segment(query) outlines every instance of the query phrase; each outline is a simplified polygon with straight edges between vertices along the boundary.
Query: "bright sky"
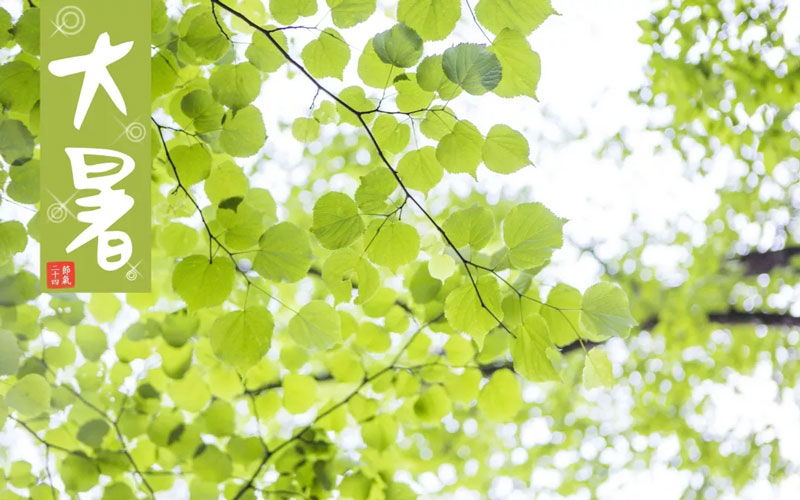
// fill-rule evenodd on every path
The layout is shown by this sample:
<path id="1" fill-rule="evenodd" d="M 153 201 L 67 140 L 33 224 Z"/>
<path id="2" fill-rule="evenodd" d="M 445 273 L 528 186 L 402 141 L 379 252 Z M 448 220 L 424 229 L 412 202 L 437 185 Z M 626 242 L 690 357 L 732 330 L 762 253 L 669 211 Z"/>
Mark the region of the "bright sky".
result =
<path id="1" fill-rule="evenodd" d="M 538 90 L 539 104 L 525 99 L 506 100 L 486 96 L 456 111 L 482 126 L 502 122 L 525 132 L 531 144 L 535 166 L 509 176 L 495 175 L 481 167 L 478 180 L 491 197 L 505 196 L 522 186 L 530 187 L 534 200 L 543 202 L 558 215 L 570 219 L 565 231 L 581 246 L 600 244 L 599 255 L 614 256 L 624 249 L 623 241 L 635 212 L 640 216 L 639 226 L 656 233 L 683 215 L 700 222 L 717 202 L 713 189 L 724 181 L 725 173 L 703 180 L 687 180 L 680 158 L 673 153 L 652 154 L 652 147 L 661 137 L 644 131 L 650 112 L 633 104 L 627 93 L 642 83 L 648 50 L 636 42 L 640 34 L 636 21 L 647 16 L 656 2 L 652 0 L 553 0 L 554 7 L 563 15 L 551 18 L 529 39 L 542 58 L 542 77 Z M 259 98 L 270 136 L 265 152 L 281 165 L 301 165 L 301 152 L 286 131 L 280 132 L 278 123 L 290 123 L 300 109 L 307 109 L 315 92 L 296 77 L 292 82 L 267 82 L 274 91 Z M 613 474 L 597 494 L 601 500 L 678 500 L 691 478 L 685 474 L 656 465 L 649 470 Z M 748 403 L 757 400 L 765 405 L 759 415 L 751 416 L 754 427 L 764 409 L 785 438 L 787 454 L 800 448 L 800 436 L 795 427 L 800 410 L 796 404 L 782 406 L 761 398 L 753 380 L 769 385 L 769 377 L 757 374 L 755 378 L 742 378 L 736 387 L 751 388 L 744 396 L 730 387 L 719 390 L 709 389 L 731 415 L 747 415 Z M 584 288 L 596 281 L 600 269 L 589 256 L 579 259 L 575 249 L 568 247 L 556 254 L 553 268 L 547 276 Z M 253 180 L 253 184 L 271 189 L 279 201 L 288 195 L 286 183 L 302 175 L 302 169 L 274 168 Z M 628 143 L 634 145 L 632 155 L 623 162 L 599 158 L 594 154 L 605 140 L 621 130 L 628 130 Z M 748 498 L 790 498 L 790 492 L 798 491 L 800 480 L 773 487 L 761 483 Z M 31 213 L 7 203 L 0 204 L 0 219 L 28 220 Z M 369 35 L 384 28 L 371 22 L 369 31 L 349 33 L 355 58 Z M 529 499 L 529 493 L 511 492 L 501 480 L 492 491 L 492 498 Z M 470 23 L 465 23 L 459 34 L 466 40 L 483 42 L 482 34 Z M 0 432 L 0 444 L 31 442 L 27 434 Z M 654 261 L 666 261 L 667 268 L 682 256 L 666 251 L 649 256 Z M 17 18 L 20 0 L 0 0 L 0 5 Z M 730 425 L 722 411 L 714 422 L 721 430 Z M 33 458 L 24 446 L 12 451 L 22 457 Z M 532 435 L 547 435 L 546 424 L 539 424 Z M 582 140 L 570 140 L 568 134 L 576 136 L 585 130 L 588 135 Z M 539 471 L 539 479 L 547 482 L 547 471 Z M 38 246 L 31 245 L 27 252 L 38 252 Z M 36 255 L 28 255 L 26 262 L 36 261 Z M 392 22 L 387 18 L 381 22 L 388 28 Z"/>

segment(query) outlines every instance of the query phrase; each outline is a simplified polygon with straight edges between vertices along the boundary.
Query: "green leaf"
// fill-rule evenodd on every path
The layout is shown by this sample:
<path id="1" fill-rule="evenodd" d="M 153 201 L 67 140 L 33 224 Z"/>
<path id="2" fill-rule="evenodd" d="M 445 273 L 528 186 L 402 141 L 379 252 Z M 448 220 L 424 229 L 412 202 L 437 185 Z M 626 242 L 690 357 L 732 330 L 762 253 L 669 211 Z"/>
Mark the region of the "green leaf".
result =
<path id="1" fill-rule="evenodd" d="M 158 243 L 168 256 L 177 256 L 185 254 L 188 250 L 194 248 L 199 240 L 199 236 L 197 230 L 180 223 L 172 222 L 162 227 L 157 236 Z"/>
<path id="2" fill-rule="evenodd" d="M 359 472 L 357 472 L 344 477 L 338 488 L 342 496 L 342 498 L 354 500 L 367 500 L 371 490 L 373 482 L 363 474 Z"/>
<path id="3" fill-rule="evenodd" d="M 110 293 L 94 293 L 89 300 L 88 309 L 94 318 L 99 323 L 105 323 L 112 322 L 116 317 L 121 308 L 121 304 L 118 298 L 114 295 Z"/>
<path id="4" fill-rule="evenodd" d="M 452 32 L 461 16 L 461 2 L 457 0 L 400 0 L 397 9 L 397 20 L 403 22 L 418 33 L 424 40 L 441 40 L 445 38 Z"/>
<path id="5" fill-rule="evenodd" d="M 232 263 L 228 259 L 219 257 L 210 262 L 207 256 L 193 255 L 182 260 L 176 266 L 172 276 L 172 287 L 186 303 L 190 310 L 221 305 L 228 297 L 233 288 L 234 270 Z"/>
<path id="6" fill-rule="evenodd" d="M 452 131 L 441 139 L 436 149 L 436 157 L 444 168 L 450 173 L 467 173 L 476 178 L 476 170 L 482 160 L 482 146 L 484 142 L 484 138 L 478 130 L 471 122 L 460 120 L 455 125 Z"/>
<path id="7" fill-rule="evenodd" d="M 24 113 L 28 113 L 40 97 L 39 72 L 30 65 L 24 61 L 14 60 L 0 66 L 0 102 L 5 107 L 13 111 Z"/>
<path id="8" fill-rule="evenodd" d="M 360 78 L 365 85 L 375 88 L 381 89 L 385 88 L 388 82 L 390 82 L 390 76 L 397 70 L 390 64 L 383 62 L 376 52 L 374 46 L 374 38 L 371 38 L 366 44 L 358 61 L 357 71 Z"/>
<path id="9" fill-rule="evenodd" d="M 175 347 L 165 344 L 159 346 L 157 351 L 161 358 L 161 368 L 168 377 L 175 379 L 182 379 L 191 367 L 194 351 L 193 346 L 190 342 L 180 347 Z M 146 352 L 143 357 L 147 357 L 150 353 Z M 117 345 L 119 349 L 119 342 Z"/>
<path id="10" fill-rule="evenodd" d="M 475 8 L 475 13 L 479 22 L 493 33 L 497 34 L 506 28 L 511 28 L 526 36 L 542 24 L 549 16 L 557 13 L 551 6 L 550 0 L 528 0 L 524 1 L 514 0 L 480 0 Z"/>
<path id="11" fill-rule="evenodd" d="M 41 375 L 33 373 L 26 375 L 18 380 L 9 390 L 5 397 L 5 403 L 11 408 L 16 410 L 24 416 L 29 417 L 37 416 L 50 408 L 51 388 L 49 383 Z"/>
<path id="12" fill-rule="evenodd" d="M 445 74 L 449 80 L 458 85 L 466 92 L 473 95 L 481 95 L 494 89 L 500 83 L 502 76 L 502 66 L 496 55 L 492 53 L 483 45 L 468 43 L 463 43 L 445 50 L 442 57 L 442 66 Z"/>
<path id="13" fill-rule="evenodd" d="M 437 92 L 441 98 L 449 100 L 454 98 L 461 92 L 461 88 L 450 80 L 445 74 L 442 65 L 442 55 L 427 56 L 418 64 L 416 77 L 419 87 L 426 91 Z M 434 113 L 442 113 L 441 110 Z M 430 115 L 436 118 L 436 114 Z"/>
<path id="14" fill-rule="evenodd" d="M 375 119 L 372 130 L 376 140 L 384 151 L 395 153 L 399 153 L 405 149 L 409 142 L 410 136 L 410 128 L 407 124 L 399 123 L 394 116 L 386 114 L 382 114 Z"/>
<path id="15" fill-rule="evenodd" d="M 370 420 L 363 423 L 361 427 L 361 436 L 366 445 L 379 451 L 383 451 L 387 449 L 396 442 L 399 429 L 397 422 L 390 414 L 380 414 Z"/>
<path id="16" fill-rule="evenodd" d="M 614 380 L 612 365 L 605 351 L 595 348 L 587 354 L 582 375 L 584 387 L 587 389 L 602 387 L 609 387 L 613 386 Z"/>
<path id="17" fill-rule="evenodd" d="M 31 464 L 23 461 L 14 461 L 11 465 L 8 475 L 9 483 L 13 486 L 19 488 L 26 488 L 36 483 L 36 477 L 31 472 Z"/>
<path id="18" fill-rule="evenodd" d="M 206 382 L 197 370 L 189 370 L 184 376 L 171 382 L 168 388 L 167 394 L 178 409 L 195 413 L 203 409 L 209 402 L 211 395 Z"/>
<path id="19" fill-rule="evenodd" d="M 530 152 L 527 140 L 520 133 L 505 125 L 495 125 L 490 129 L 482 148 L 482 158 L 487 168 L 495 172 L 503 174 L 509 174 L 531 164 L 529 157 Z"/>
<path id="20" fill-rule="evenodd" d="M 341 328 L 341 319 L 335 309 L 323 301 L 313 300 L 305 305 L 291 319 L 288 326 L 288 333 L 297 344 L 309 349 L 327 350 L 342 341 Z"/>
<path id="21" fill-rule="evenodd" d="M 581 327 L 594 334 L 607 337 L 614 336 L 627 336 L 636 322 L 631 315 L 626 294 L 618 286 L 605 282 L 591 286 L 584 294 L 581 306 L 580 321 Z"/>
<path id="22" fill-rule="evenodd" d="M 166 4 L 160 0 L 150 0 L 151 8 L 151 33 L 156 34 L 161 33 L 166 27 L 169 20 L 167 13 Z"/>
<path id="23" fill-rule="evenodd" d="M 389 196 L 397 189 L 398 183 L 390 171 L 386 168 L 380 167 L 361 177 L 359 186 L 355 194 L 355 200 L 362 211 L 366 213 L 385 213 Z"/>
<path id="24" fill-rule="evenodd" d="M 267 309 L 260 307 L 250 307 L 243 310 L 228 313 L 218 318 L 214 323 L 211 329 L 210 338 L 212 349 L 219 358 L 243 372 L 260 361 L 269 349 L 274 325 L 272 316 Z"/>
<path id="25" fill-rule="evenodd" d="M 500 422 L 507 422 L 512 421 L 519 411 L 522 405 L 521 389 L 518 379 L 510 370 L 504 368 L 495 372 L 491 377 L 489 381 L 480 391 L 478 398 L 478 407 L 489 420 Z"/>
<path id="26" fill-rule="evenodd" d="M 494 90 L 495 95 L 508 98 L 525 95 L 536 99 L 536 90 L 541 74 L 541 63 L 539 55 L 531 49 L 529 43 L 522 34 L 512 29 L 504 29 L 495 39 L 490 49 L 498 58 L 502 67 L 502 79 Z"/>
<path id="27" fill-rule="evenodd" d="M 436 150 L 431 146 L 425 146 L 423 148 L 409 152 L 398 162 L 397 171 L 405 185 L 409 188 L 426 193 L 432 188 L 437 185 L 442 178 L 443 174 L 443 169 L 436 156 Z"/>
<path id="28" fill-rule="evenodd" d="M 317 4 L 316 0 L 270 0 L 269 5 L 269 13 L 280 23 L 286 25 L 292 24 L 300 17 L 306 17 L 314 15 L 317 11 Z"/>
<path id="29" fill-rule="evenodd" d="M 19 221 L 10 221 L 6 222 L 0 222 L 0 265 L 4 264 L 12 260 L 13 256 L 18 253 L 23 251 L 27 245 L 27 232 L 24 226 Z"/>
<path id="30" fill-rule="evenodd" d="M 97 464 L 92 460 L 81 453 L 71 453 L 66 456 L 59 465 L 58 469 L 65 487 L 68 492 L 85 492 L 97 486 L 99 477 L 99 470 Z"/>
<path id="31" fill-rule="evenodd" d="M 292 125 L 292 134 L 295 139 L 302 143 L 309 143 L 318 139 L 320 134 L 320 125 L 318 121 L 314 119 L 300 117 L 295 119 Z"/>
<path id="32" fill-rule="evenodd" d="M 490 210 L 485 207 L 475 205 L 467 209 L 457 211 L 448 217 L 443 225 L 443 229 L 456 247 L 459 248 L 468 245 L 474 250 L 479 250 L 486 246 L 494 235 L 495 229 L 495 220 Z"/>
<path id="33" fill-rule="evenodd" d="M 225 114 L 223 106 L 214 100 L 213 96 L 210 93 L 203 90 L 195 90 L 185 95 L 181 101 L 181 109 L 186 116 L 190 118 L 195 129 L 199 133 L 204 133 L 219 130 L 222 126 L 222 120 Z"/>
<path id="34" fill-rule="evenodd" d="M 348 105 L 349 107 L 357 112 L 364 112 L 374 110 L 375 106 L 366 96 L 363 88 L 358 86 L 353 86 L 343 89 L 339 95 L 340 99 Z M 373 114 L 363 115 L 357 115 L 349 109 L 344 107 L 341 103 L 337 103 L 336 107 L 340 118 L 340 123 L 346 123 L 360 128 L 362 124 L 361 119 L 368 123 L 371 121 Z"/>
<path id="35" fill-rule="evenodd" d="M 75 327 L 75 337 L 76 343 L 84 357 L 91 361 L 98 361 L 102 355 L 108 348 L 105 332 L 99 327 L 85 324 L 82 324 Z"/>
<path id="36" fill-rule="evenodd" d="M 259 248 L 253 263 L 254 270 L 266 278 L 275 281 L 295 282 L 305 277 L 310 267 L 312 260 L 312 255 L 308 238 L 308 232 L 288 222 L 282 222 L 271 227 L 262 235 L 259 241 Z"/>
<path id="37" fill-rule="evenodd" d="M 417 500 L 419 497 L 409 485 L 400 482 L 392 481 L 387 486 L 385 496 L 386 500 Z"/>
<path id="38" fill-rule="evenodd" d="M 365 239 L 369 244 L 367 254 L 370 260 L 376 264 L 388 267 L 394 271 L 401 266 L 410 262 L 417 258 L 420 246 L 420 239 L 417 231 L 413 226 L 397 221 L 374 220 L 367 228 Z"/>
<path id="39" fill-rule="evenodd" d="M 232 435 L 235 429 L 235 410 L 231 404 L 223 400 L 218 399 L 211 402 L 207 409 L 203 412 L 203 419 L 207 432 L 213 435 L 222 437 Z"/>
<path id="40" fill-rule="evenodd" d="M 39 160 L 34 159 L 19 165 L 12 165 L 9 170 L 10 183 L 7 185 L 6 190 L 7 195 L 17 202 L 27 204 L 33 204 L 39 202 L 40 196 L 39 190 L 40 182 L 40 164 Z"/>
<path id="41" fill-rule="evenodd" d="M 82 425 L 78 430 L 77 435 L 77 439 L 93 448 L 100 448 L 102 444 L 103 439 L 110 429 L 110 427 L 105 420 L 97 418 L 90 420 Z"/>
<path id="42" fill-rule="evenodd" d="M 498 282 L 491 276 L 483 276 L 478 279 L 475 286 L 470 282 L 452 291 L 447 297 L 444 308 L 445 315 L 449 323 L 455 330 L 467 333 L 481 346 L 487 332 L 498 325 L 498 320 L 502 320 L 503 314 Z M 485 309 L 481 304 L 482 299 Z"/>
<path id="43" fill-rule="evenodd" d="M 277 71 L 286 61 L 285 57 L 266 36 L 257 31 L 252 34 L 252 39 L 251 43 L 245 51 L 245 55 L 252 65 L 262 72 L 271 73 Z M 271 33 L 272 36 L 284 50 L 288 50 L 288 46 L 286 38 L 281 31 Z M 267 26 L 267 30 L 273 27 Z"/>
<path id="44" fill-rule="evenodd" d="M 438 141 L 453 131 L 457 121 L 458 121 L 452 111 L 447 108 L 443 110 L 436 109 L 427 112 L 424 119 L 420 124 L 420 130 L 425 137 Z M 453 83 L 448 81 L 449 85 L 454 85 Z M 460 89 L 456 85 L 455 88 Z"/>
<path id="45" fill-rule="evenodd" d="M 217 65 L 210 74 L 209 82 L 213 97 L 220 103 L 232 109 L 241 109 L 254 101 L 259 94 L 261 87 L 261 79 L 258 69 L 250 63 Z"/>
<path id="46" fill-rule="evenodd" d="M 426 91 L 420 87 L 416 81 L 415 75 L 411 74 L 405 74 L 404 78 L 400 78 L 395 81 L 394 86 L 397 91 L 395 98 L 395 102 L 399 111 L 409 113 L 417 112 L 428 108 L 431 104 L 435 96 L 432 92 Z"/>
<path id="47" fill-rule="evenodd" d="M 230 48 L 230 41 L 222 34 L 209 8 L 193 16 L 185 15 L 181 23 L 181 39 L 191 51 L 192 55 L 201 63 L 211 63 L 221 58 Z"/>
<path id="48" fill-rule="evenodd" d="M 0 329 L 0 375 L 15 375 L 19 367 L 20 360 L 24 351 L 20 348 L 16 338 L 12 333 L 4 329 Z"/>
<path id="49" fill-rule="evenodd" d="M 174 53 L 162 49 L 151 57 L 151 98 L 155 99 L 174 90 L 176 86 L 178 75 L 174 68 L 179 65 Z"/>
<path id="50" fill-rule="evenodd" d="M 208 177 L 211 170 L 212 161 L 210 152 L 202 144 L 197 143 L 189 145 L 181 145 L 170 147 L 170 156 L 174 164 L 181 182 L 184 186 L 189 187 L 202 181 Z M 174 179 L 174 173 L 170 165 L 168 165 L 168 172 Z"/>
<path id="51" fill-rule="evenodd" d="M 18 20 L 14 30 L 14 37 L 24 51 L 31 55 L 38 56 L 40 52 L 40 8 L 32 8 L 24 11 Z"/>
<path id="52" fill-rule="evenodd" d="M 424 422 L 433 423 L 440 423 L 443 418 L 451 412 L 452 408 L 452 404 L 445 388 L 440 385 L 434 385 L 417 398 L 413 406 L 415 415 Z"/>
<path id="53" fill-rule="evenodd" d="M 578 335 L 584 336 L 585 334 L 579 330 L 579 310 L 581 306 L 582 295 L 577 289 L 560 283 L 550 290 L 546 302 L 549 307 L 541 308 L 541 315 L 546 320 L 551 341 L 559 347 L 568 345 L 578 340 Z"/>
<path id="54" fill-rule="evenodd" d="M 358 296 L 355 303 L 364 303 L 374 294 L 380 283 L 380 278 L 376 269 L 360 254 L 348 248 L 333 252 L 326 261 L 322 269 L 322 277 L 331 290 L 337 302 L 350 302 L 353 285 L 358 287 Z M 357 277 L 357 281 L 353 281 L 353 271 Z"/>
<path id="55" fill-rule="evenodd" d="M 524 318 L 521 327 L 516 330 L 516 337 L 513 341 L 513 346 L 511 351 L 515 371 L 522 376 L 531 381 L 539 382 L 560 380 L 546 352 L 551 346 L 549 342 L 549 333 L 547 325 L 542 317 L 538 315 L 529 315 Z"/>
<path id="56" fill-rule="evenodd" d="M 11 306 L 20 305 L 37 297 L 40 293 L 39 286 L 39 281 L 36 276 L 26 271 L 22 271 L 16 274 L 0 277 L 0 306 Z"/>
<path id="57" fill-rule="evenodd" d="M 130 486 L 121 482 L 117 482 L 106 485 L 101 500 L 136 500 L 136 496 Z"/>
<path id="58" fill-rule="evenodd" d="M 375 36 L 373 40 L 373 47 L 376 53 L 382 62 L 396 67 L 405 68 L 411 67 L 415 65 L 422 55 L 423 49 L 423 42 L 418 34 L 404 23 L 398 23 L 390 29 Z"/>
<path id="59" fill-rule="evenodd" d="M 0 143 L 0 155 L 5 162 L 14 165 L 25 163 L 33 156 L 34 142 L 33 136 L 25 125 L 21 121 L 9 119 L 5 119 L 0 122 L 0 135 L 3 139 Z"/>
<path id="60" fill-rule="evenodd" d="M 13 26 L 11 15 L 4 9 L 0 8 L 0 47 L 4 47 L 10 41 L 13 39 L 13 35 L 10 32 Z"/>
<path id="61" fill-rule="evenodd" d="M 356 334 L 356 345 L 365 349 L 371 352 L 377 353 L 386 352 L 391 345 L 391 337 L 388 331 L 384 328 L 371 322 L 365 322 L 360 324 Z"/>
<path id="62" fill-rule="evenodd" d="M 350 51 L 349 47 L 343 40 L 340 34 L 336 31 L 332 29 L 325 29 L 317 39 L 312 41 L 306 45 L 302 52 L 301 56 L 305 66 L 309 73 L 316 78 L 331 77 L 343 79 L 343 73 L 350 57 Z"/>
<path id="63" fill-rule="evenodd" d="M 221 483 L 229 479 L 233 471 L 233 464 L 229 455 L 223 452 L 215 446 L 203 444 L 201 450 L 192 458 L 192 470 L 198 477 L 202 477 L 204 481 L 208 481 L 216 484 Z"/>
<path id="64" fill-rule="evenodd" d="M 229 119 L 224 122 L 220 138 L 220 144 L 227 153 L 235 157 L 248 157 L 256 154 L 263 146 L 267 137 L 261 112 L 255 106 L 249 105 L 239 110 Z"/>
<path id="65" fill-rule="evenodd" d="M 217 204 L 225 200 L 238 197 L 244 197 L 247 191 L 249 184 L 248 178 L 237 164 L 231 161 L 228 161 L 216 166 L 212 171 L 204 185 L 204 191 L 212 203 Z"/>
<path id="66" fill-rule="evenodd" d="M 555 250 L 562 246 L 562 227 L 565 221 L 557 217 L 543 205 L 539 203 L 524 203 L 514 207 L 505 218 L 503 224 L 503 236 L 509 251 L 508 255 L 511 265 L 519 269 L 525 269 L 538 266 L 546 262 Z"/>
<path id="67" fill-rule="evenodd" d="M 333 22 L 338 28 L 349 28 L 367 20 L 375 11 L 376 7 L 376 0 L 326 0 L 327 4 L 331 9 L 331 14 Z"/>
<path id="68" fill-rule="evenodd" d="M 296 414 L 304 413 L 312 407 L 316 401 L 317 393 L 317 381 L 312 377 L 307 375 L 295 374 L 290 373 L 285 376 L 282 383 L 283 391 L 283 405 L 289 413 Z"/>
<path id="69" fill-rule="evenodd" d="M 336 249 L 348 246 L 364 233 L 364 225 L 355 202 L 348 196 L 342 193 L 330 192 L 319 198 L 314 206 L 312 231 L 324 248 Z"/>
<path id="70" fill-rule="evenodd" d="M 445 345 L 444 348 L 448 361 L 455 366 L 461 366 L 467 364 L 473 357 L 475 353 L 472 343 L 461 335 L 451 335 Z"/>

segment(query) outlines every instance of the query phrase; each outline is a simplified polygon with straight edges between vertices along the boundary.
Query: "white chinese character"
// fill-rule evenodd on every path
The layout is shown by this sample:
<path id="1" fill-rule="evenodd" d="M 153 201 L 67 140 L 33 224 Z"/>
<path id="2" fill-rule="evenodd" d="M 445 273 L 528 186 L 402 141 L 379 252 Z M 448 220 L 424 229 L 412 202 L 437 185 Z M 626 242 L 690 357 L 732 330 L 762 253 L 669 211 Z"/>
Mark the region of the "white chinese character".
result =
<path id="1" fill-rule="evenodd" d="M 100 85 L 104 88 L 114 104 L 123 114 L 127 114 L 125 102 L 116 84 L 108 71 L 107 67 L 129 53 L 134 43 L 132 40 L 112 47 L 108 33 L 102 33 L 98 38 L 92 52 L 86 55 L 78 56 L 52 61 L 48 66 L 49 71 L 56 76 L 62 77 L 79 73 L 84 73 L 84 77 L 74 119 L 74 127 L 79 130 Z"/>
<path id="2" fill-rule="evenodd" d="M 75 188 L 79 190 L 96 190 L 100 193 L 77 199 L 77 205 L 95 209 L 82 211 L 77 216 L 77 220 L 91 224 L 67 246 L 66 252 L 70 253 L 97 237 L 98 242 L 97 253 L 98 266 L 107 271 L 117 270 L 129 261 L 132 253 L 132 247 L 129 235 L 121 231 L 109 231 L 108 229 L 130 210 L 134 204 L 133 198 L 125 193 L 124 189 L 111 189 L 114 185 L 126 177 L 133 171 L 135 164 L 131 157 L 123 153 L 107 149 L 89 148 L 64 148 L 70 160 Z M 103 156 L 121 161 L 119 171 L 113 172 L 119 162 L 114 161 L 89 165 L 86 160 L 86 156 Z M 112 245 L 115 240 L 121 242 Z M 109 260 L 118 256 L 118 260 Z"/>

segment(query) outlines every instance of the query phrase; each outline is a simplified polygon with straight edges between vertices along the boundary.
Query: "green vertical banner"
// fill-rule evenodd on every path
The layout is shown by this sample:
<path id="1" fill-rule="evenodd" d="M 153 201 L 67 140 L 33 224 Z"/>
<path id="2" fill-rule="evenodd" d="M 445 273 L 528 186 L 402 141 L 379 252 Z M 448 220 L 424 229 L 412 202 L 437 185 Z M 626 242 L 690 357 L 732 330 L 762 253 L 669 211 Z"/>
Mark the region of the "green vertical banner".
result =
<path id="1" fill-rule="evenodd" d="M 150 168 L 150 0 L 46 0 L 41 2 L 41 119 L 40 134 L 41 156 L 41 270 L 42 290 L 52 292 L 146 292 L 150 290 Z"/>

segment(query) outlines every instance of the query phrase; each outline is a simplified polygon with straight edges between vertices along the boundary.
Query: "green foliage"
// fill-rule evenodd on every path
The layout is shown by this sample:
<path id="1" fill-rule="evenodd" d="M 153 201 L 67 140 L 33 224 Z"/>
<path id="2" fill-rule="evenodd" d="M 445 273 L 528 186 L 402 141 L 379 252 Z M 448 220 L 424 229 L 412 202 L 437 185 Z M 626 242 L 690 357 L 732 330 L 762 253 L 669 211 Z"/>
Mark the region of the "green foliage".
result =
<path id="1" fill-rule="evenodd" d="M 274 325 L 272 315 L 262 307 L 254 307 L 243 310 L 228 313 L 218 318 L 214 323 L 210 332 L 209 339 L 213 350 L 222 360 L 243 371 L 257 363 L 269 350 Z"/>
<path id="2" fill-rule="evenodd" d="M 614 381 L 612 369 L 612 366 L 605 352 L 598 349 L 594 349 L 589 352 L 583 372 L 583 385 L 588 389 L 599 387 L 611 387 Z"/>
<path id="3" fill-rule="evenodd" d="M 636 323 L 630 313 L 626 295 L 621 289 L 609 283 L 599 283 L 589 288 L 585 293 L 582 300 L 580 321 L 583 328 L 590 333 L 601 336 L 626 336 L 631 328 Z"/>
<path id="4" fill-rule="evenodd" d="M 50 408 L 51 389 L 50 385 L 42 375 L 32 373 L 19 378 L 8 391 L 5 396 L 5 403 L 9 408 L 17 411 L 24 416 L 29 417 L 38 415 Z"/>
<path id="5" fill-rule="evenodd" d="M 372 43 L 375 52 L 383 63 L 402 68 L 406 68 L 414 66 L 420 58 L 423 52 L 423 42 L 419 35 L 412 29 L 403 23 L 394 26 L 390 29 L 375 36 Z"/>
<path id="6" fill-rule="evenodd" d="M 546 353 L 549 346 L 549 332 L 546 321 L 537 315 L 525 317 L 521 326 L 517 331 L 517 336 L 513 342 L 512 353 L 515 371 L 529 380 L 536 381 L 558 380 L 558 375 Z"/>
<path id="7" fill-rule="evenodd" d="M 502 97 L 513 97 L 523 95 L 536 98 L 536 88 L 541 74 L 541 63 L 538 54 L 532 50 L 524 35 L 514 29 L 506 28 L 497 35 L 490 49 L 497 57 L 502 67 L 502 78 L 493 92 Z"/>
<path id="8" fill-rule="evenodd" d="M 289 222 L 282 222 L 268 229 L 261 237 L 259 241 L 259 247 L 253 265 L 254 269 L 265 278 L 277 281 L 287 281 L 292 282 L 300 280 L 306 275 L 311 263 L 311 253 L 307 233 Z"/>
<path id="9" fill-rule="evenodd" d="M 461 3 L 456 0 L 400 0 L 397 5 L 397 19 L 419 34 L 424 40 L 443 40 L 452 32 L 461 16 Z"/>
<path id="10" fill-rule="evenodd" d="M 331 28 L 322 32 L 318 38 L 306 45 L 302 52 L 302 59 L 305 66 L 311 75 L 317 78 L 328 77 L 328 76 L 342 79 L 344 69 L 350 57 L 350 51 L 348 46 L 343 41 L 340 34 Z"/>
<path id="11" fill-rule="evenodd" d="M 223 303 L 230 293 L 233 286 L 234 276 L 233 267 L 229 261 L 218 259 L 212 261 L 201 255 L 194 255 L 185 258 L 176 265 L 172 277 L 172 287 L 185 302 L 189 309 L 217 306 Z"/>
<path id="12" fill-rule="evenodd" d="M 240 109 L 251 103 L 259 94 L 261 86 L 261 77 L 259 72 L 252 64 L 246 63 L 234 64 L 229 64 L 217 66 L 210 76 L 209 81 L 214 99 L 221 104 L 233 109 Z"/>
<path id="13" fill-rule="evenodd" d="M 355 202 L 345 194 L 332 192 L 321 196 L 313 208 L 313 225 L 311 230 L 324 247 L 330 249 L 335 249 L 347 247 L 357 239 L 364 231 L 364 225 Z"/>
<path id="14" fill-rule="evenodd" d="M 494 125 L 488 134 L 482 148 L 482 158 L 487 168 L 495 172 L 503 174 L 510 174 L 530 164 L 529 156 L 530 152 L 528 144 L 522 134 L 505 125 Z"/>
<path id="15" fill-rule="evenodd" d="M 500 83 L 502 76 L 502 67 L 498 57 L 481 45 L 464 43 L 446 50 L 442 58 L 442 65 L 444 72 L 448 79 L 459 86 L 472 95 L 480 95 L 492 90 Z"/>
<path id="16" fill-rule="evenodd" d="M 418 498 L 416 480 L 448 463 L 460 479 L 442 486 L 442 496 L 466 488 L 486 494 L 496 473 L 528 481 L 535 454 L 526 463 L 493 471 L 485 459 L 493 453 L 510 454 L 510 441 L 494 439 L 496 423 L 521 425 L 539 410 L 521 395 L 530 382 L 565 380 L 541 388 L 574 392 L 583 369 L 586 388 L 606 381 L 611 368 L 599 350 L 573 349 L 582 343 L 626 334 L 633 324 L 624 292 L 608 283 L 594 286 L 585 293 L 556 284 L 545 303 L 538 298 L 550 281 L 537 276 L 561 244 L 564 220 L 522 194 L 490 204 L 475 180 L 483 169 L 504 175 L 531 165 L 527 132 L 453 110 L 490 91 L 500 97 L 535 96 L 540 61 L 525 37 L 552 12 L 547 2 L 512 3 L 521 10 L 512 16 L 508 2 L 481 0 L 475 8 L 478 21 L 496 36 L 488 47 L 451 35 L 476 22 L 456 0 L 403 0 L 378 20 L 376 0 L 299 0 L 184 2 L 177 10 L 152 0 L 152 140 L 153 290 L 145 294 L 50 295 L 39 291 L 33 250 L 38 217 L 0 221 L 0 420 L 15 436 L 28 434 L 42 454 L 41 467 L 14 461 L 0 473 L 1 498 L 93 495 L 105 499 L 153 498 L 188 491 L 188 498 L 348 498 L 390 500 Z M 21 17 L 0 10 L 0 44 L 7 48 L 0 63 L 0 187 L 4 198 L 25 212 L 46 208 L 39 205 L 39 10 L 30 2 L 20 3 Z M 443 188 L 460 172 L 473 191 L 459 198 Z M 296 114 L 286 121 L 274 110 L 298 103 Z M 464 464 L 475 457 L 479 473 L 467 474 Z M 288 161 L 284 149 L 303 153 L 298 162 Z M 354 46 L 356 26 L 366 35 Z M 482 432 L 466 431 L 474 419 Z"/>
<path id="17" fill-rule="evenodd" d="M 490 31 L 497 34 L 507 28 L 511 28 L 526 36 L 538 27 L 551 15 L 557 14 L 550 4 L 550 0 L 532 0 L 525 2 L 517 2 L 513 0 L 480 0 L 475 7 L 475 13 L 479 21 Z"/>
<path id="18" fill-rule="evenodd" d="M 493 374 L 487 383 L 480 391 L 478 398 L 478 407 L 488 420 L 499 422 L 507 422 L 512 420 L 518 413 L 522 405 L 522 401 L 520 385 L 518 380 L 510 370 L 506 369 L 501 369 Z"/>
<path id="19" fill-rule="evenodd" d="M 562 246 L 562 228 L 564 221 L 558 218 L 543 205 L 539 203 L 525 203 L 516 206 L 512 209 L 503 221 L 503 236 L 508 249 L 508 258 L 512 266 L 522 269 L 539 266 L 549 259 L 553 251 Z"/>
<path id="20" fill-rule="evenodd" d="M 443 169 L 436 157 L 436 152 L 432 146 L 427 146 L 417 150 L 411 151 L 404 155 L 402 159 L 398 162 L 397 169 L 398 173 L 404 184 L 408 187 L 425 193 L 438 184 L 443 175 Z"/>

